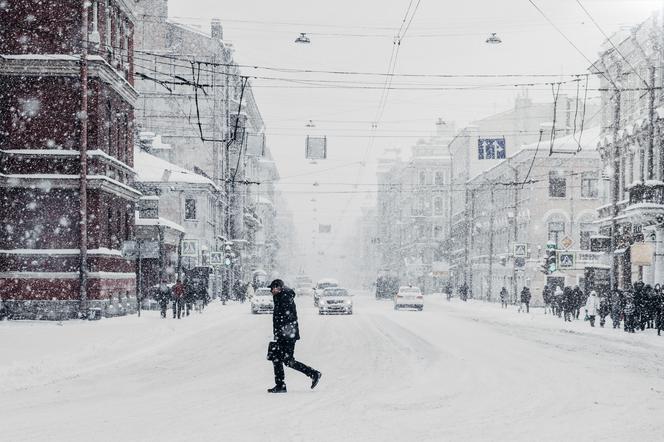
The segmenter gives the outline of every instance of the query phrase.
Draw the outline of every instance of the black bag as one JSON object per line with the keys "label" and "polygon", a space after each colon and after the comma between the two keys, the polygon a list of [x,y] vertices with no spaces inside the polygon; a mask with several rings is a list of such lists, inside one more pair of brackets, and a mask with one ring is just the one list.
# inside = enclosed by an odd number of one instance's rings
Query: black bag
{"label": "black bag", "polygon": [[278,343],[275,341],[273,341],[269,343],[267,351],[267,360],[273,361],[279,359],[279,357],[280,353]]}

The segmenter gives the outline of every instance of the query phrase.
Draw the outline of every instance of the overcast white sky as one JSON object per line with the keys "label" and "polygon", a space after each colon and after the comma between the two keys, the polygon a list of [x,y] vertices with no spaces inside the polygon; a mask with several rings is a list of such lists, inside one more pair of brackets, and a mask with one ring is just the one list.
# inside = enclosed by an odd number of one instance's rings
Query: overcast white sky
{"label": "overcast white sky", "polygon": [[[520,89],[512,86],[501,89],[414,91],[412,85],[446,86],[527,83],[550,79],[490,79],[397,78],[392,85],[411,89],[390,91],[376,137],[371,139],[371,122],[376,119],[383,81],[380,77],[339,76],[246,69],[245,74],[307,80],[359,81],[370,89],[324,88],[283,81],[253,80],[254,91],[267,128],[268,140],[282,177],[281,187],[295,215],[299,237],[306,254],[317,255],[310,243],[315,236],[319,247],[331,243],[341,245],[354,226],[360,206],[371,202],[375,189],[375,159],[386,148],[396,147],[407,151],[417,139],[432,133],[437,116],[461,126],[471,121],[509,108]],[[211,17],[221,18],[226,39],[234,43],[238,63],[280,68],[372,72],[386,72],[393,45],[393,36],[401,23],[411,0],[282,0],[170,0],[169,15],[178,20],[208,28]],[[564,74],[585,73],[589,64],[540,14],[528,0],[422,0],[398,52],[395,73],[438,74]],[[549,18],[593,61],[604,38],[575,0],[533,0]],[[605,32],[611,34],[623,27],[636,24],[664,5],[663,0],[580,0]],[[307,134],[328,135],[329,158],[313,166],[304,159],[304,139]],[[529,94],[538,101],[550,101],[550,86],[529,87]],[[319,222],[333,224],[333,235],[312,234]],[[484,41],[490,32],[496,32],[503,40],[502,45],[487,45]],[[298,32],[307,32],[312,40],[310,45],[294,44]],[[370,160],[364,168],[358,164],[368,150]],[[314,120],[315,129],[304,127],[308,120]],[[330,250],[327,257],[345,252]]]}

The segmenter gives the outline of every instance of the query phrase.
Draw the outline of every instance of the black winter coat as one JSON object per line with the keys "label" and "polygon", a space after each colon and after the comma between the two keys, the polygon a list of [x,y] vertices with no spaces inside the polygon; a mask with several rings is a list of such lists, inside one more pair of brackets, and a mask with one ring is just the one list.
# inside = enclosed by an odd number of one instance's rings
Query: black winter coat
{"label": "black winter coat", "polygon": [[280,293],[273,296],[274,305],[273,316],[273,332],[275,339],[280,340],[285,339],[296,340],[300,339],[297,313],[295,301],[295,291],[285,286]]}

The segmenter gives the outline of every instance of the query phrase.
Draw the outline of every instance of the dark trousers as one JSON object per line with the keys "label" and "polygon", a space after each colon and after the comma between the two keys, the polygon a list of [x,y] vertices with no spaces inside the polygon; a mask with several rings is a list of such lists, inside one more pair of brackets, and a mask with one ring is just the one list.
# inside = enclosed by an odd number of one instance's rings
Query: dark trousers
{"label": "dark trousers", "polygon": [[589,315],[588,317],[591,327],[594,327],[595,325],[595,315]]}
{"label": "dark trousers", "polygon": [[285,365],[304,374],[309,377],[313,377],[316,372],[314,369],[294,359],[294,349],[296,340],[288,339],[277,340],[279,350],[280,358],[272,361],[274,370],[275,382],[276,386],[285,386],[284,377],[285,377],[283,365]]}

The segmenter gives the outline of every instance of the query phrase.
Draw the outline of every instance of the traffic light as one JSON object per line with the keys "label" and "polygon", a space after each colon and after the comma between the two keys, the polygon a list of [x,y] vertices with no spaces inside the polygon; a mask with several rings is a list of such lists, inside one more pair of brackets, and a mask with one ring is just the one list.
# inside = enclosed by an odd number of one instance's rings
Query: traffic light
{"label": "traffic light", "polygon": [[557,250],[548,248],[545,251],[545,255],[541,267],[541,271],[547,275],[553,273],[557,270]]}

